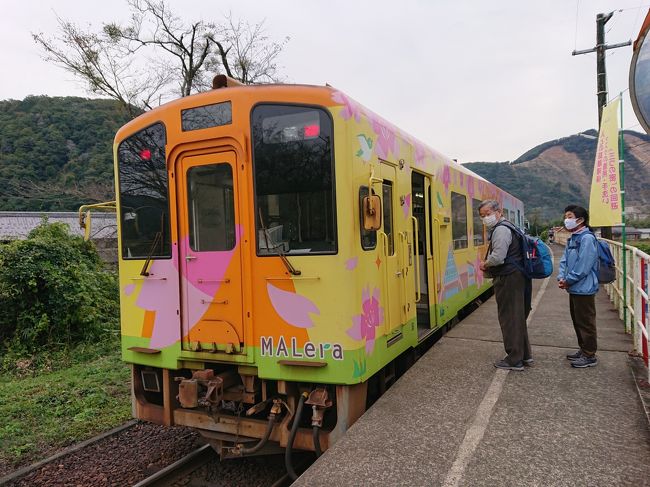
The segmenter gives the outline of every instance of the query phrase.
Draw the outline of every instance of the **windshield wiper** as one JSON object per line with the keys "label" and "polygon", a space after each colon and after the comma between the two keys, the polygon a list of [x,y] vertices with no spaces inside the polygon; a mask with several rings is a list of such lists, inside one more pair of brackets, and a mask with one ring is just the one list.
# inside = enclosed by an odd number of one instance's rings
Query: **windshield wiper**
{"label": "windshield wiper", "polygon": [[259,214],[260,224],[262,228],[266,246],[267,250],[272,250],[276,251],[276,255],[278,255],[287,269],[291,274],[296,276],[301,275],[301,271],[297,269],[290,263],[285,254],[283,250],[283,244],[277,245],[272,241],[273,247],[270,247],[269,244],[270,236],[266,227],[264,223],[261,208],[259,208]]}
{"label": "windshield wiper", "polygon": [[158,244],[162,239],[162,232],[158,231],[160,232],[156,232],[155,237],[152,243],[150,250],[141,270],[140,275],[145,277],[149,276],[149,272],[147,270],[148,266],[152,259],[153,254]]}

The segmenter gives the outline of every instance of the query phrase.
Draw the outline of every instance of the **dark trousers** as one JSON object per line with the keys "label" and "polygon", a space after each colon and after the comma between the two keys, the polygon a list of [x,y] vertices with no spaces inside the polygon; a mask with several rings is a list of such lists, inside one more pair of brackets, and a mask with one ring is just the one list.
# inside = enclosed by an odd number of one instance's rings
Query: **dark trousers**
{"label": "dark trousers", "polygon": [[511,365],[515,365],[525,359],[532,358],[532,354],[527,331],[526,318],[530,310],[530,305],[526,298],[526,290],[530,284],[521,272],[516,271],[509,274],[495,277],[493,281],[498,312],[498,317],[502,333],[505,350],[507,354],[506,361]]}
{"label": "dark trousers", "polygon": [[591,356],[595,355],[597,348],[596,312],[595,299],[595,295],[585,295],[569,294],[570,304],[570,313],[577,338],[579,347],[585,355]]}

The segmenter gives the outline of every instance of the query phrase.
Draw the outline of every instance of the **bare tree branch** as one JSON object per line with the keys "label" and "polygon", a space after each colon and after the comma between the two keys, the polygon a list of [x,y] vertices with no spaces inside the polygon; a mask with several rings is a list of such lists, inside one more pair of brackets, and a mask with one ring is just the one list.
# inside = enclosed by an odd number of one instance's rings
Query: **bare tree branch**
{"label": "bare tree branch", "polygon": [[91,93],[117,99],[132,117],[172,97],[184,96],[209,89],[211,77],[221,71],[247,84],[279,81],[277,59],[289,37],[279,43],[271,40],[265,33],[263,21],[252,25],[228,14],[222,25],[201,21],[186,23],[172,12],[165,0],[127,0],[132,16],[124,26],[114,22],[105,24],[98,33],[83,29],[69,21],[59,18],[59,31],[55,37],[46,37],[43,33],[32,34],[35,41],[43,50],[46,60],[54,62],[84,81]]}

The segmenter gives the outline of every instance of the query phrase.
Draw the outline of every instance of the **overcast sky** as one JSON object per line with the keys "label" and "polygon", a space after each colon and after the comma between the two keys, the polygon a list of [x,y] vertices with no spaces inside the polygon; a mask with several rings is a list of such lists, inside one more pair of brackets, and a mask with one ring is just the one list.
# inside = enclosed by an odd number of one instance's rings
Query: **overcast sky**
{"label": "overcast sky", "polygon": [[[219,21],[228,11],[252,23],[265,20],[268,35],[279,41],[285,36],[291,36],[279,60],[289,82],[316,84],[329,83],[439,151],[462,162],[512,160],[538,144],[597,126],[596,54],[572,56],[571,51],[595,47],[596,13],[616,12],[606,26],[606,42],[612,44],[635,39],[650,4],[650,0],[557,0],[535,1],[511,0],[434,0],[366,1],[344,0],[262,1],[168,0],[174,11],[187,20]],[[56,33],[56,16],[99,28],[103,22],[127,19],[126,1],[66,0],[2,0],[3,14],[0,18],[1,66],[0,99],[21,99],[28,95],[89,96],[71,74],[44,62],[31,36],[31,32]],[[610,98],[627,89],[631,46],[608,51],[607,66]],[[624,91],[624,127],[641,131]]]}

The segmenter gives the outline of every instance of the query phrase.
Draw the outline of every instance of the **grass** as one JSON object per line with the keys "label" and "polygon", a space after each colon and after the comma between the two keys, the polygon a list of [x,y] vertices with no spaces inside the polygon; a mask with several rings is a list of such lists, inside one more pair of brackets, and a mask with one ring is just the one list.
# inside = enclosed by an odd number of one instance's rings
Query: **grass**
{"label": "grass", "polygon": [[7,372],[7,357],[3,357],[4,371],[0,376],[0,471],[39,460],[68,445],[82,441],[131,419],[130,390],[130,372],[128,366],[120,360],[119,348],[114,339],[110,344],[84,345],[66,353],[44,354],[38,362],[32,359],[16,360],[14,370]]}
{"label": "grass", "polygon": [[650,254],[650,240],[645,239],[647,240],[629,240],[627,241],[627,245],[633,246],[646,253]]}

